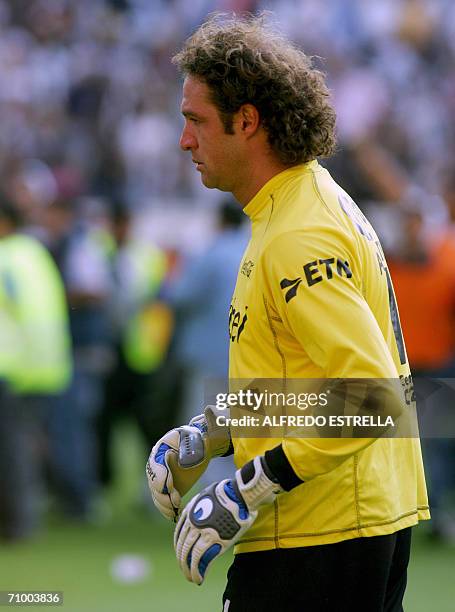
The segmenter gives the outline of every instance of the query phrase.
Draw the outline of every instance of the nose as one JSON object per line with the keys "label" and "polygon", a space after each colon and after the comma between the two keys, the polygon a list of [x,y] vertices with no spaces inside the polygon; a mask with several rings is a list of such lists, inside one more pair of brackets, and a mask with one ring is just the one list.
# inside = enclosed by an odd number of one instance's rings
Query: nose
{"label": "nose", "polygon": [[181,149],[185,151],[189,151],[197,148],[197,142],[188,125],[185,122],[180,138],[179,144]]}

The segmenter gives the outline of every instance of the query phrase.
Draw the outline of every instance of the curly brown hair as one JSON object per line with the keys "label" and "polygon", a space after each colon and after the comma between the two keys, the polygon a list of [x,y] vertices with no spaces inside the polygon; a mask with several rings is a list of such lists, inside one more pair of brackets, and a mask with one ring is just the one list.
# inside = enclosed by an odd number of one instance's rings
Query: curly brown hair
{"label": "curly brown hair", "polygon": [[174,56],[172,60],[183,74],[199,78],[209,86],[212,99],[220,114],[226,133],[233,133],[233,116],[243,104],[250,103],[257,108],[270,145],[282,163],[292,165],[310,161],[317,157],[327,157],[333,153],[335,146],[335,112],[329,101],[330,94],[325,82],[325,75],[314,68],[311,59],[289,41],[278,33],[266,22],[266,15],[243,17],[214,14],[209,17],[185,43],[181,51]]}

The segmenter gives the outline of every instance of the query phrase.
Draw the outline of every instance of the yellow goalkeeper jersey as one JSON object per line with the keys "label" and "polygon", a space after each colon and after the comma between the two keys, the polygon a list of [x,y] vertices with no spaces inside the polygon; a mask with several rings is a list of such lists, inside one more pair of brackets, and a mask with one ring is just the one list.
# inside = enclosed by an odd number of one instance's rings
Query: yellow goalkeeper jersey
{"label": "yellow goalkeeper jersey", "polygon": [[[341,189],[322,166],[315,161],[285,170],[266,183],[244,209],[252,224],[252,236],[241,263],[229,315],[230,353],[229,379],[372,378],[409,380],[410,373],[391,281],[380,243],[372,227],[347,193]],[[280,443],[294,471],[304,483],[278,497],[273,505],[262,507],[257,520],[236,546],[235,553],[333,543],[351,538],[389,534],[430,518],[420,446],[418,438],[380,438],[368,445],[364,438],[234,438],[235,460],[238,467]]]}

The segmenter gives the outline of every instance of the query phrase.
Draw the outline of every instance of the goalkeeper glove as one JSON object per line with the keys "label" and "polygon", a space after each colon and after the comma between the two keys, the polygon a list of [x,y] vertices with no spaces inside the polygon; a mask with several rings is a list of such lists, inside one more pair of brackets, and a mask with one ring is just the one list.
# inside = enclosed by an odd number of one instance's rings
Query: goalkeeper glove
{"label": "goalkeeper glove", "polygon": [[209,564],[233,545],[254,522],[258,514],[257,509],[260,505],[272,503],[275,499],[276,495],[284,491],[268,467],[264,457],[257,457],[237,471],[233,479],[227,479],[209,486],[191,500],[185,508],[175,529],[174,545],[179,566],[187,579],[200,585],[204,580]]}
{"label": "goalkeeper glove", "polygon": [[213,457],[227,454],[232,446],[228,427],[218,426],[216,422],[217,410],[214,406],[207,406],[203,414],[193,418],[188,425],[173,429],[164,435],[153,447],[147,462],[146,471],[149,486],[155,506],[167,519],[177,520],[182,496],[186,494],[202,475]]}

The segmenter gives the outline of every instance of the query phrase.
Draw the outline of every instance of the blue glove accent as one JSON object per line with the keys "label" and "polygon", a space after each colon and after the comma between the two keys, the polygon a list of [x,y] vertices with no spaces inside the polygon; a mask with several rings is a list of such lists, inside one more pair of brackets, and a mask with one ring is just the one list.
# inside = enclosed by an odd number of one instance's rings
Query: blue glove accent
{"label": "blue glove accent", "polygon": [[245,520],[249,517],[249,512],[247,507],[243,499],[236,494],[232,481],[233,480],[229,480],[224,486],[224,491],[231,501],[235,502],[239,507],[239,516],[241,520]]}
{"label": "blue glove accent", "polygon": [[204,552],[199,562],[198,566],[198,570],[203,579],[204,578],[207,567],[212,560],[220,553],[221,549],[221,544],[213,544]]}
{"label": "blue glove accent", "polygon": [[166,465],[165,462],[165,453],[172,448],[168,444],[164,443],[163,442],[158,449],[156,454],[155,457],[155,461],[160,464],[164,466]]}
{"label": "blue glove accent", "polygon": [[257,510],[250,510],[243,497],[236,480],[232,479],[225,479],[208,487],[190,501],[180,517],[174,537],[174,545],[179,565],[187,580],[201,585],[204,580],[205,576],[213,561],[232,546],[254,522],[258,514]]}
{"label": "blue glove accent", "polygon": [[193,424],[192,426],[196,427],[202,434],[206,434],[208,430],[207,425],[205,422],[198,422]]}
{"label": "blue glove accent", "polygon": [[204,511],[201,507],[200,509],[193,513],[193,515],[194,519],[199,520],[201,517]]}
{"label": "blue glove accent", "polygon": [[[160,464],[167,468],[167,466],[165,462],[165,455],[167,451],[171,449],[171,448],[168,444],[164,443],[162,443],[159,447],[156,453],[155,457],[155,461]],[[169,494],[169,491],[166,484],[165,484],[162,491],[163,494]]]}

